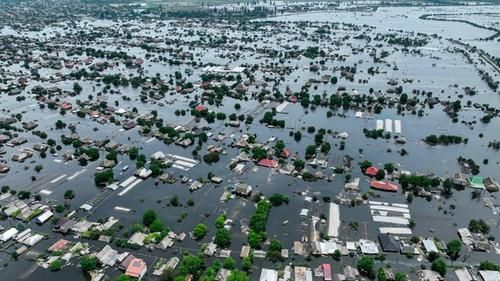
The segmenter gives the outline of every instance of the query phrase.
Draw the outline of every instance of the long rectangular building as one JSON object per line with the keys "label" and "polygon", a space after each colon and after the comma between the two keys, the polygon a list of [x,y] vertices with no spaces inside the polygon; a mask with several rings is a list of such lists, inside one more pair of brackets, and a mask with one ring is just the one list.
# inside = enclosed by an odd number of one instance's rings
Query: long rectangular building
{"label": "long rectangular building", "polygon": [[328,236],[331,237],[338,237],[339,235],[338,231],[340,226],[340,212],[339,207],[338,205],[334,203],[330,203],[329,206],[328,229]]}

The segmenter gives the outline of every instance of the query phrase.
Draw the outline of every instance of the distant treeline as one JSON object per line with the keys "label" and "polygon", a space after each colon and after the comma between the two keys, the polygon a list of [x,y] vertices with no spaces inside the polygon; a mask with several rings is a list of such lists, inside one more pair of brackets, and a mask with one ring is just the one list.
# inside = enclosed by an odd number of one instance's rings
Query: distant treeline
{"label": "distant treeline", "polygon": [[[468,24],[477,28],[489,30],[495,32],[495,34],[484,39],[487,40],[492,40],[498,37],[500,37],[500,30],[493,27],[490,27],[486,26],[467,20],[457,19],[453,19],[439,18],[439,16],[445,16],[454,15],[452,14],[425,14],[421,16],[418,18],[425,20],[445,21],[452,22],[458,22]],[[495,14],[497,13],[469,13],[475,15],[480,15]],[[500,3],[500,0],[496,1]]]}

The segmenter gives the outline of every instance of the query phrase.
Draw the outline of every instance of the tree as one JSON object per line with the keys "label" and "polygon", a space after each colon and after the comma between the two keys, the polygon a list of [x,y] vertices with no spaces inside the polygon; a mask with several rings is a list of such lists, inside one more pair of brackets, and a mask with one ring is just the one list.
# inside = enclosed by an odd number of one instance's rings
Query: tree
{"label": "tree", "polygon": [[94,270],[97,268],[97,260],[95,256],[82,256],[80,260],[80,264],[82,271],[87,272]]}
{"label": "tree", "polygon": [[475,233],[481,233],[486,234],[489,232],[490,228],[488,224],[482,219],[476,220],[472,219],[469,223],[468,229],[472,232]]}
{"label": "tree", "polygon": [[146,211],[143,216],[143,223],[145,226],[149,226],[157,219],[157,215],[155,211],[151,209],[150,209]]}
{"label": "tree", "polygon": [[303,170],[305,166],[305,162],[303,160],[299,159],[298,159],[294,161],[294,166],[295,170],[299,171]]}
{"label": "tree", "polygon": [[161,232],[165,230],[166,228],[165,224],[158,218],[156,218],[149,226],[150,232]]}
{"label": "tree", "polygon": [[252,151],[252,157],[258,161],[259,161],[267,157],[267,152],[264,148],[260,147],[254,147]]}
{"label": "tree", "polygon": [[80,94],[82,90],[82,88],[76,81],[73,85],[73,90],[76,94]]}
{"label": "tree", "polygon": [[378,281],[387,281],[387,275],[384,269],[385,268],[379,268],[377,277]]}
{"label": "tree", "polygon": [[114,179],[114,175],[113,170],[110,169],[105,171],[95,173],[94,177],[94,181],[95,185],[99,186],[101,185],[110,184],[112,183]]}
{"label": "tree", "polygon": [[260,243],[265,239],[262,235],[261,233],[251,230],[248,235],[248,242],[250,247],[255,249],[259,249],[260,247]]}
{"label": "tree", "polygon": [[205,225],[200,223],[195,226],[193,230],[193,235],[196,240],[200,240],[206,235],[208,231],[208,227]]}
{"label": "tree", "polygon": [[57,120],[55,124],[56,128],[57,129],[61,129],[66,127],[66,123],[65,123],[61,120]]}
{"label": "tree", "polygon": [[447,245],[447,254],[454,260],[455,260],[460,256],[461,248],[462,250],[462,245],[460,241],[456,240],[451,240]]}
{"label": "tree", "polygon": [[283,247],[282,246],[281,242],[277,240],[272,240],[270,244],[269,248],[267,252],[267,258],[273,261],[276,261],[281,259],[281,251]]}
{"label": "tree", "polygon": [[300,141],[302,137],[302,133],[300,131],[296,131],[294,134],[294,140],[298,142]]}
{"label": "tree", "polygon": [[408,100],[408,95],[405,93],[404,93],[400,95],[400,103],[402,104],[406,104]]}
{"label": "tree", "polygon": [[41,165],[36,165],[34,169],[38,174],[43,168],[44,167],[40,164]]}
{"label": "tree", "polygon": [[73,190],[69,189],[70,190],[65,191],[64,195],[64,199],[69,200],[71,200],[75,198],[75,194]]}
{"label": "tree", "polygon": [[304,157],[308,158],[311,158],[316,154],[317,146],[315,145],[310,145],[306,147],[306,156]]}
{"label": "tree", "polygon": [[274,193],[270,198],[269,196],[269,200],[273,206],[280,206],[284,203],[288,204],[289,203],[289,199],[288,196],[283,195],[279,193]]}
{"label": "tree", "polygon": [[181,263],[179,270],[181,274],[192,274],[196,276],[199,276],[204,265],[204,259],[199,256],[189,254],[184,257]]}
{"label": "tree", "polygon": [[246,273],[236,270],[232,270],[227,280],[228,281],[249,281],[249,279]]}
{"label": "tree", "polygon": [[253,261],[251,256],[247,256],[243,258],[242,263],[242,269],[247,272],[250,271],[251,267],[252,267]]}
{"label": "tree", "polygon": [[401,272],[397,272],[395,275],[395,276],[394,280],[397,281],[408,281],[408,278],[406,274]]}
{"label": "tree", "polygon": [[226,220],[226,216],[223,214],[220,215],[216,218],[215,223],[216,228],[223,228]]}
{"label": "tree", "polygon": [[229,256],[230,257],[225,258],[223,262],[223,266],[222,267],[229,270],[233,270],[236,269],[236,263],[233,258]]}
{"label": "tree", "polygon": [[231,234],[227,229],[223,228],[219,229],[218,229],[215,236],[214,243],[218,245],[219,247],[224,248],[228,247],[230,245],[231,241]]}
{"label": "tree", "polygon": [[330,151],[331,147],[330,143],[326,142],[324,142],[323,144],[322,142],[320,149],[322,153],[326,154]]}
{"label": "tree", "polygon": [[384,170],[388,171],[387,172],[387,173],[392,174],[394,172],[395,168],[394,164],[392,163],[387,163],[385,164],[384,165]]}
{"label": "tree", "polygon": [[278,140],[275,145],[274,148],[276,152],[276,154],[280,154],[286,146],[284,142],[282,140]]}
{"label": "tree", "polygon": [[341,254],[340,249],[339,251],[338,249],[334,251],[333,255],[333,259],[337,261],[339,261],[341,257]]}
{"label": "tree", "polygon": [[122,274],[118,276],[115,280],[116,281],[136,281],[137,279],[124,274]]}
{"label": "tree", "polygon": [[364,256],[358,261],[357,265],[357,269],[364,275],[370,277],[370,276],[374,276],[374,271],[373,266],[374,268],[374,262],[373,258],[368,256]]}
{"label": "tree", "polygon": [[208,152],[207,154],[203,156],[203,160],[207,163],[211,164],[219,161],[219,154],[215,152]]}
{"label": "tree", "polygon": [[377,172],[376,177],[377,180],[383,180],[385,177],[385,171],[383,169],[379,169]]}
{"label": "tree", "polygon": [[481,270],[487,270],[500,271],[500,264],[496,264],[487,260],[482,262],[481,261],[479,268]]}
{"label": "tree", "polygon": [[363,171],[372,166],[372,162],[368,161],[369,160],[364,160],[364,161],[360,163],[360,167],[362,171]]}
{"label": "tree", "polygon": [[175,207],[179,206],[180,202],[179,203],[179,199],[177,195],[174,195],[170,200],[170,204]]}
{"label": "tree", "polygon": [[446,275],[447,269],[447,265],[442,259],[438,259],[432,263],[431,269],[434,271],[438,272],[440,275],[444,277]]}
{"label": "tree", "polygon": [[438,259],[439,257],[439,253],[435,252],[436,251],[432,251],[428,253],[428,259],[431,263],[432,262]]}

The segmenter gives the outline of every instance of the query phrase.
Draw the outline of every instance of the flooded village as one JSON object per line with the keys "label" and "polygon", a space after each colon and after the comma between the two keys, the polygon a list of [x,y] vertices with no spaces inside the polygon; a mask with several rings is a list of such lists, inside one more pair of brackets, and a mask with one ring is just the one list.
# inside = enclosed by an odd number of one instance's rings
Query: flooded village
{"label": "flooded village", "polygon": [[21,1],[0,1],[0,280],[103,280],[220,281],[407,280],[500,281],[500,7],[497,1],[474,2],[438,1],[365,1],[289,2],[285,1],[209,2],[51,0]]}

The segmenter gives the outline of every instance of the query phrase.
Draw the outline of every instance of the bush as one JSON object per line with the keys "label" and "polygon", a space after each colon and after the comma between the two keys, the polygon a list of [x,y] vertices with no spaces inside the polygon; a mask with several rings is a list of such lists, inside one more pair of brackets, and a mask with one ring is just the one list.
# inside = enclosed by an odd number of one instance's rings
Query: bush
{"label": "bush", "polygon": [[479,268],[481,270],[487,270],[500,271],[500,264],[496,264],[492,262],[486,261],[482,262],[481,261]]}
{"label": "bush", "polygon": [[51,263],[50,262],[49,269],[54,272],[61,270],[62,266],[62,264],[61,260],[57,259],[59,260],[56,260]]}

